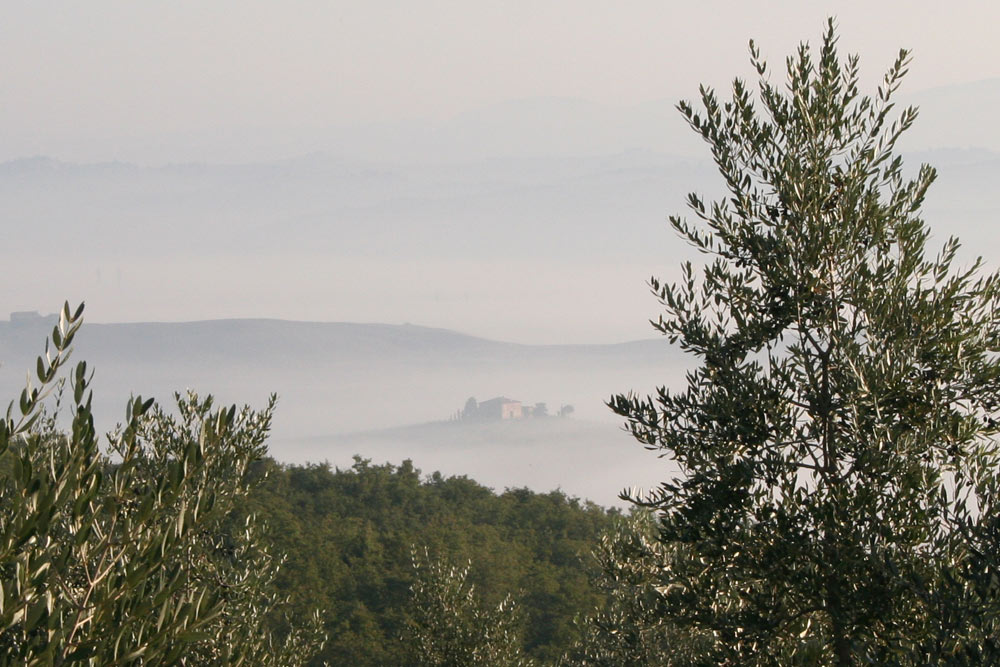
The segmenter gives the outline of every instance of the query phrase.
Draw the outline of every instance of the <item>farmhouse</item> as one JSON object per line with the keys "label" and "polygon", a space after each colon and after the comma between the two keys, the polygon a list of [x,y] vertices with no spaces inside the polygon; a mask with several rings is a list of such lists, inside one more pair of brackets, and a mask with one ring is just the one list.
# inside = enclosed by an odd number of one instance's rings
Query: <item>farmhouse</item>
{"label": "farmhouse", "polygon": [[477,411],[479,418],[487,420],[497,420],[520,419],[525,415],[520,401],[515,400],[503,397],[498,397],[479,403]]}

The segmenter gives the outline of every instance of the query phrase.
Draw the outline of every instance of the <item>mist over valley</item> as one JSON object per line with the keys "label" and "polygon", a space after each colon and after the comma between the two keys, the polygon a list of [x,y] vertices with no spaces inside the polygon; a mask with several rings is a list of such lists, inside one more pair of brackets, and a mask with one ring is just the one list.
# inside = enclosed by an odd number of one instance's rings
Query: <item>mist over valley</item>
{"label": "mist over valley", "polygon": [[[336,466],[351,466],[355,453],[379,463],[411,459],[428,473],[467,474],[494,488],[528,486],[540,492],[560,488],[569,494],[613,505],[624,486],[654,486],[668,469],[631,439],[604,403],[612,392],[651,392],[666,379],[683,378],[684,359],[663,340],[652,339],[606,345],[527,345],[498,342],[444,330],[408,325],[296,322],[273,320],[223,320],[180,323],[84,324],[74,345],[74,360],[86,360],[94,375],[95,412],[99,432],[108,431],[125,418],[125,405],[131,394],[154,398],[169,407],[173,392],[191,390],[216,396],[219,402],[263,406],[272,391],[280,396],[269,449],[277,460],[295,463],[328,461]],[[18,395],[55,318],[24,315],[12,322],[0,322],[0,390],[12,397]],[[505,421],[461,421],[458,414],[471,396],[483,401],[502,395],[530,406],[546,402],[548,415]],[[562,406],[572,406],[571,416],[556,415]]]}

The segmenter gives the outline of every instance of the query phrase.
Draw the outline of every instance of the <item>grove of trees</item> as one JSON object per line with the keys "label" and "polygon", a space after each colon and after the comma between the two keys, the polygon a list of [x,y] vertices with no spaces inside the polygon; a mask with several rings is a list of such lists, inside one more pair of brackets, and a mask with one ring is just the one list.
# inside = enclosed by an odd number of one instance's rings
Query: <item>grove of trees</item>
{"label": "grove of trees", "polygon": [[[510,489],[498,493],[464,477],[425,476],[409,462],[380,465],[358,458],[353,466],[341,470],[322,464],[301,466],[262,461],[258,472],[267,476],[249,498],[245,508],[272,527],[273,548],[288,556],[275,581],[280,593],[291,598],[292,617],[318,607],[324,610],[325,630],[329,637],[312,664],[371,666],[424,664],[413,652],[414,626],[429,626],[418,600],[452,610],[453,623],[441,631],[474,623],[474,617],[492,617],[501,605],[515,616],[507,626],[524,658],[552,665],[581,638],[583,630],[574,621],[604,603],[605,594],[591,583],[598,566],[589,553],[618,520],[618,513],[568,497],[560,492],[538,493],[525,489]],[[472,590],[475,599],[466,603],[464,596]],[[473,651],[469,641],[457,650]],[[440,575],[454,572],[452,582]]]}

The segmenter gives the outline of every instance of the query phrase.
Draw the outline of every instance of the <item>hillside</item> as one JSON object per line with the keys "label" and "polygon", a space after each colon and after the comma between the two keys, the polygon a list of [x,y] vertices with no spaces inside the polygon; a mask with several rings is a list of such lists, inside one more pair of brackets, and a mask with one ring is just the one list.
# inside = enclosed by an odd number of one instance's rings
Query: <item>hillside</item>
{"label": "hillside", "polygon": [[[85,324],[77,340],[73,358],[86,360],[95,371],[95,404],[99,431],[109,430],[121,418],[130,392],[168,402],[174,391],[189,389],[215,394],[220,401],[262,405],[272,391],[280,396],[270,448],[274,457],[285,462],[325,461],[347,466],[354,454],[396,463],[414,457],[450,474],[472,474],[494,488],[528,485],[543,492],[559,487],[570,494],[612,504],[623,486],[652,483],[661,478],[654,457],[629,440],[603,402],[615,391],[651,391],[657,386],[683,377],[680,354],[661,339],[609,345],[521,345],[492,341],[445,330],[406,325],[290,322],[274,320],[224,320],[182,323]],[[0,389],[10,398],[17,396],[52,324],[38,319],[21,322],[0,322]],[[550,419],[511,424],[425,424],[446,421],[473,395],[481,400],[503,395],[529,403],[546,402],[553,412],[566,403],[575,407],[573,419]]]}
{"label": "hillside", "polygon": [[[9,278],[0,288],[1,312],[54,306],[64,299],[88,301],[91,317],[109,321],[267,317],[365,322],[430,322],[450,328],[483,332],[504,340],[587,343],[629,340],[650,335],[646,320],[656,315],[656,305],[642,285],[651,276],[676,277],[678,263],[693,256],[666,224],[667,215],[684,213],[686,193],[697,192],[714,199],[726,194],[710,162],[645,149],[577,157],[509,157],[429,164],[374,162],[323,153],[256,164],[195,164],[146,167],[128,163],[76,164],[43,157],[0,163],[0,216],[18,226],[0,250]],[[993,183],[1000,172],[1000,157],[990,151],[927,151],[905,161],[914,170],[921,159],[939,167],[939,179],[929,192],[924,212],[940,240],[955,233],[979,254],[997,255],[990,223],[1000,206]],[[44,265],[45,281],[36,278]]]}

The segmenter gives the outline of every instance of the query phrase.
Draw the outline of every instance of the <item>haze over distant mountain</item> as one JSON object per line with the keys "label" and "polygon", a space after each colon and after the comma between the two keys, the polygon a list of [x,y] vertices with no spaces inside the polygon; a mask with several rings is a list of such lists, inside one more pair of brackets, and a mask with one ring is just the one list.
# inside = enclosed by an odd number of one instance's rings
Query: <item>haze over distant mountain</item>
{"label": "haze over distant mountain", "polygon": [[[354,321],[419,322],[523,341],[575,342],[623,340],[648,335],[649,301],[642,282],[665,266],[674,267],[677,249],[663,223],[669,200],[680,201],[692,174],[705,173],[708,168],[665,156],[640,152],[582,159],[497,160],[432,167],[353,162],[325,155],[258,165],[186,165],[149,168],[123,164],[73,165],[47,159],[24,160],[0,166],[0,214],[20,227],[17,235],[0,249],[0,254],[16,278],[0,287],[0,301],[10,311],[43,308],[66,299],[90,302],[92,316],[103,320],[192,319],[251,316]],[[29,279],[42,266],[47,268],[44,282]]]}
{"label": "haze over distant mountain", "polygon": [[[282,133],[287,147],[270,151],[272,155],[307,153],[317,150],[354,160],[398,164],[443,164],[466,163],[492,159],[571,158],[642,150],[701,160],[708,154],[701,139],[691,131],[675,107],[681,98],[698,103],[696,86],[675,97],[663,97],[636,104],[614,104],[569,97],[525,97],[480,106],[440,120],[415,119],[333,125],[301,131],[290,129]],[[920,119],[903,138],[903,147],[910,151],[954,147],[962,148],[977,147],[1000,152],[1000,131],[991,112],[1000,102],[1000,79],[987,79],[939,87],[915,90],[906,81],[896,99],[898,111],[911,104],[920,108]],[[223,135],[211,137],[172,137],[173,142],[215,145],[216,152],[223,154],[237,152],[225,142],[239,141],[239,137]],[[716,89],[721,99],[729,96],[729,79]],[[862,82],[865,91],[872,89],[866,80]]]}
{"label": "haze over distant mountain", "polygon": [[[604,155],[488,158],[444,163],[431,151],[425,163],[376,162],[319,153],[294,159],[243,165],[188,164],[147,167],[124,163],[70,164],[46,157],[0,164],[0,214],[17,229],[0,249],[11,278],[0,287],[0,303],[7,311],[51,308],[65,299],[89,301],[91,317],[105,321],[237,317],[274,317],[302,320],[417,322],[523,342],[611,342],[648,336],[646,320],[656,315],[656,305],[642,285],[652,275],[670,278],[682,260],[700,258],[671,233],[665,217],[685,213],[685,195],[693,190],[709,198],[726,195],[709,161],[643,149]],[[995,183],[1000,175],[1000,154],[984,148],[915,150],[904,157],[911,171],[923,160],[937,166],[940,174],[923,209],[937,241],[955,233],[967,243],[968,255],[996,256],[1000,249],[991,224],[1000,209]],[[449,135],[502,136],[504,113],[463,123]],[[564,131],[572,134],[595,119],[572,121],[577,105],[569,104]],[[532,114],[511,112],[509,122]]]}
{"label": "haze over distant mountain", "polygon": [[[84,359],[95,370],[94,389],[98,432],[108,431],[122,417],[130,393],[156,398],[167,406],[173,391],[191,389],[216,395],[220,402],[263,406],[272,391],[280,395],[270,451],[278,460],[296,462],[326,460],[348,466],[354,454],[397,463],[406,457],[451,474],[484,473],[476,478],[499,487],[529,485],[544,491],[560,486],[574,494],[592,497],[603,488],[602,502],[611,502],[623,486],[648,485],[663,478],[648,475],[656,459],[617,429],[620,422],[602,403],[614,392],[652,392],[656,386],[683,378],[683,359],[662,339],[611,345],[521,345],[491,341],[444,330],[407,325],[290,322],[273,320],[231,320],[178,323],[85,324],[74,346],[74,360]],[[0,397],[16,398],[54,321],[40,317],[0,323]],[[544,401],[553,415],[563,404],[575,407],[572,419],[551,418],[482,430],[481,425],[446,424],[472,395],[483,401],[498,395],[518,399],[529,405]],[[421,423],[443,423],[450,427],[442,430],[411,427]],[[542,463],[562,458],[565,465],[552,468]]]}
{"label": "haze over distant mountain", "polygon": [[[675,105],[683,98],[698,104],[697,89],[678,98],[663,98],[634,105],[614,105],[569,98],[530,98],[511,100],[465,112],[441,122],[418,122],[342,127],[323,139],[326,149],[339,154],[378,161],[432,163],[468,162],[491,158],[579,157],[642,150],[701,160],[708,154],[700,137],[688,127]],[[902,148],[912,151],[945,148],[980,148],[1000,152],[1000,130],[992,112],[1000,103],[1000,79],[989,79],[915,91],[905,85],[896,100],[897,111],[914,104],[920,111],[919,121],[903,136]],[[729,94],[728,87],[719,87],[716,93],[724,100]]]}
{"label": "haze over distant mountain", "polygon": [[[43,156],[0,163],[0,213],[12,229],[0,247],[8,278],[0,287],[0,311],[51,310],[64,300],[87,301],[90,321],[190,321],[185,324],[87,325],[80,339],[79,355],[96,362],[98,398],[111,426],[130,390],[163,398],[185,386],[215,392],[225,401],[262,403],[272,390],[282,395],[274,439],[279,458],[320,458],[324,447],[364,440],[380,452],[403,452],[426,432],[409,426],[447,419],[470,395],[575,404],[579,425],[594,421],[612,439],[620,436],[602,401],[615,391],[650,389],[680,376],[682,364],[662,341],[600,346],[562,343],[612,342],[647,337],[659,307],[643,284],[652,275],[670,279],[682,261],[702,258],[670,233],[666,216],[685,212],[685,195],[693,190],[710,199],[726,195],[704,148],[666,100],[628,107],[538,97],[489,106],[440,122],[412,122],[335,128],[304,143],[323,149],[300,157],[247,164],[77,164]],[[899,101],[921,106],[919,121],[903,139],[904,163],[912,173],[924,161],[940,172],[922,211],[937,244],[953,233],[963,240],[962,262],[981,254],[993,268],[1000,253],[994,222],[1000,212],[1000,133],[989,113],[1000,96],[1000,79],[918,92]],[[41,330],[0,324],[0,382],[12,397],[41,343]],[[393,322],[397,325],[347,325],[248,319]],[[399,325],[410,321],[451,330]]]}

